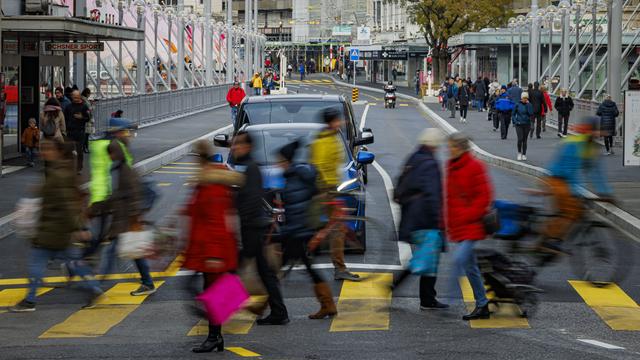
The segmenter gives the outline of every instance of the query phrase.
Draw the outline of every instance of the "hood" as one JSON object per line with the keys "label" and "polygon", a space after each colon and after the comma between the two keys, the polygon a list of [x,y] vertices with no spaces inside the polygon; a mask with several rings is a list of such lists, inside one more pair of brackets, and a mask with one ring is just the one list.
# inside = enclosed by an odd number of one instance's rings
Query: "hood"
{"label": "hood", "polygon": [[611,108],[616,106],[615,102],[611,100],[607,99],[605,99],[602,103],[601,105],[604,107],[611,107]]}

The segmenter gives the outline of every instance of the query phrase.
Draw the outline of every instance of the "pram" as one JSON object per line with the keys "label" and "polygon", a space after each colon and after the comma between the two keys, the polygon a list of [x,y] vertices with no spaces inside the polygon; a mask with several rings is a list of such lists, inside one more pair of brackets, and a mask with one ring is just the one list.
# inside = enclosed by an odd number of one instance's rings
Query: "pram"
{"label": "pram", "polygon": [[[510,303],[518,305],[521,317],[528,317],[535,311],[538,301],[537,294],[543,291],[533,285],[536,273],[527,262],[518,260],[513,256],[509,256],[496,250],[488,249],[478,249],[475,254],[488,292],[493,292],[494,296],[489,302],[497,306],[503,303]],[[494,238],[515,242],[511,248],[516,248],[515,243],[529,233],[529,217],[533,215],[535,209],[504,201],[495,201],[494,205],[498,212],[500,223],[500,229],[494,234]]]}

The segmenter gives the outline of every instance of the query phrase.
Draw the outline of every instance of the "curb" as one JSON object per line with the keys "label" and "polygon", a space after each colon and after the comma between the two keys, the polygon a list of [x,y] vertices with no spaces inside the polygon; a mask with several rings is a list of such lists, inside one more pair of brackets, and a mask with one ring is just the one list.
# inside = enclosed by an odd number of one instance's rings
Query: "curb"
{"label": "curb", "polygon": [[[596,202],[594,209],[599,215],[601,215],[624,231],[630,238],[637,242],[640,242],[640,220],[629,213],[609,203]],[[538,178],[546,176],[548,172],[546,169],[528,164],[519,162],[492,154],[472,143],[473,152],[481,159],[489,164]],[[458,132],[458,130],[428,107],[421,101],[412,96],[397,92],[397,96],[414,102],[425,118],[433,122],[447,134]],[[356,87],[372,92],[383,93],[385,92],[382,90],[365,86],[356,85]],[[588,198],[598,198],[595,194],[586,189],[582,189],[583,195]],[[331,77],[334,83],[344,86],[353,88],[354,85],[339,81]]]}
{"label": "curb", "polygon": [[[212,142],[215,135],[225,132],[231,129],[232,125],[227,125],[227,126],[217,129],[202,136],[191,140],[185,143],[170,149],[134,164],[134,167],[140,174],[145,175],[190,153],[193,144],[200,140],[207,140]],[[16,216],[15,212],[0,218],[0,239],[1,239],[10,235],[14,232],[13,224],[13,220]],[[83,188],[88,187],[89,183],[88,182],[82,185]]]}

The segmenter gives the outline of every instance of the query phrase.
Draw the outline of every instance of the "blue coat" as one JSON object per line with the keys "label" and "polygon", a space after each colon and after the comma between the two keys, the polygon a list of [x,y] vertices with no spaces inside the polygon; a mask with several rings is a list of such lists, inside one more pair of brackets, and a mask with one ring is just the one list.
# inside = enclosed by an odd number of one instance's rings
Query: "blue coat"
{"label": "blue coat", "polygon": [[505,93],[500,95],[500,97],[496,100],[495,104],[495,108],[497,111],[508,112],[512,112],[514,107],[514,103],[509,98],[507,93]]}
{"label": "blue coat", "polygon": [[521,102],[516,103],[513,109],[512,114],[512,121],[514,125],[531,125],[531,117],[533,114],[533,106],[529,103],[525,104]]}
{"label": "blue coat", "polygon": [[522,89],[518,86],[513,86],[507,90],[508,97],[510,98],[513,103],[519,102],[521,99]]}
{"label": "blue coat", "polygon": [[443,194],[440,166],[433,153],[429,148],[422,146],[415,151],[408,159],[398,182],[394,196],[396,201],[401,204],[401,220],[399,228],[399,240],[404,241],[411,241],[411,233],[418,230],[439,229],[443,228],[442,216]]}
{"label": "blue coat", "polygon": [[284,204],[285,216],[285,223],[281,230],[284,235],[290,236],[294,235],[299,236],[305,235],[313,232],[308,226],[308,211],[313,197],[317,192],[316,183],[317,171],[311,164],[293,164],[284,172],[285,186],[282,193],[282,199]]}

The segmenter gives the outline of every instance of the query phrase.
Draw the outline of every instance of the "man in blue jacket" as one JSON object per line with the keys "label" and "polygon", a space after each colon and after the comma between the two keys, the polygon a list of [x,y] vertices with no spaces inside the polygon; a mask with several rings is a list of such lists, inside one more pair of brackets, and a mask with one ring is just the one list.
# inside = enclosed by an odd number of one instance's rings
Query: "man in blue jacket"
{"label": "man in blue jacket", "polygon": [[509,125],[511,121],[511,117],[514,104],[510,99],[507,93],[507,88],[503,85],[500,90],[501,94],[495,103],[495,107],[500,127],[501,139],[507,139]]}
{"label": "man in blue jacket", "polygon": [[510,100],[515,104],[520,101],[522,92],[522,89],[519,87],[517,79],[514,79],[511,84],[511,86],[508,90],[507,93]]}
{"label": "man in blue jacket", "polygon": [[456,101],[458,94],[458,88],[453,78],[449,78],[449,83],[447,89],[447,105],[451,113],[450,118],[455,118],[456,105]]}
{"label": "man in blue jacket", "polygon": [[[406,163],[397,185],[394,195],[395,201],[401,205],[401,220],[399,228],[399,240],[411,243],[417,243],[415,237],[427,230],[443,230],[443,224],[442,212],[443,206],[443,193],[440,167],[435,155],[438,147],[444,140],[444,136],[440,130],[435,128],[430,128],[423,131],[419,138],[420,144],[416,151],[410,156]],[[437,301],[435,287],[436,275],[420,275],[420,310],[435,309],[443,309],[449,306]],[[392,288],[398,287],[412,272],[406,268],[393,283]]]}

